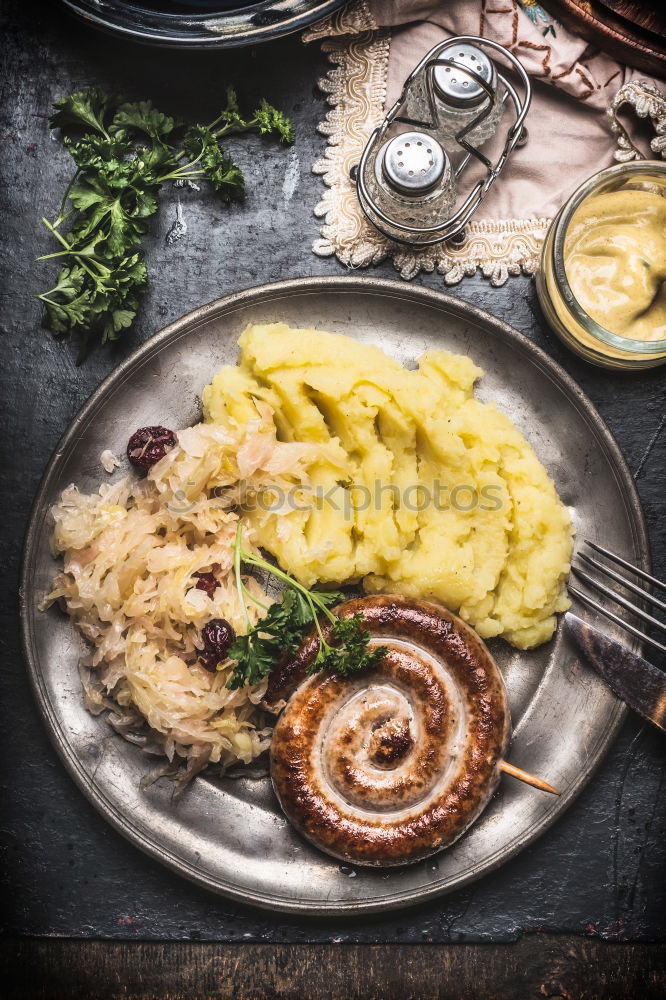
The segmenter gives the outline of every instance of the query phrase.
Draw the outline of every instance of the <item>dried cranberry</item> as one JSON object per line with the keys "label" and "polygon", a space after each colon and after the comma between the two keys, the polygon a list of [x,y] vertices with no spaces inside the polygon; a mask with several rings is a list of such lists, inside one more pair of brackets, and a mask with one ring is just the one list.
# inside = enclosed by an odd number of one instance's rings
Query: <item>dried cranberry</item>
{"label": "dried cranberry", "polygon": [[225,619],[213,619],[206,624],[202,631],[202,638],[204,645],[204,650],[199,655],[202,663],[208,670],[214,670],[219,662],[226,659],[229,649],[236,637],[235,631]]}
{"label": "dried cranberry", "polygon": [[130,437],[127,447],[127,457],[132,464],[145,471],[149,470],[152,466],[162,459],[167,452],[177,444],[176,436],[173,431],[161,426],[141,427]]}
{"label": "dried cranberry", "polygon": [[212,572],[200,573],[198,572],[193,575],[199,579],[195,588],[203,591],[211,598],[213,598],[214,593],[218,586],[217,580]]}
{"label": "dried cranberry", "polygon": [[209,671],[214,673],[221,658],[216,653],[205,650],[199,652],[199,660],[203,667]]}

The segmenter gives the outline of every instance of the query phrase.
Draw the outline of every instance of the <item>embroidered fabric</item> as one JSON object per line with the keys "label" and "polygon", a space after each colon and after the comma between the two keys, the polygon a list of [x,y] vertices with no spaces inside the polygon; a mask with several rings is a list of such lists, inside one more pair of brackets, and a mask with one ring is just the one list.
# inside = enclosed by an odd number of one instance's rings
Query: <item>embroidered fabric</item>
{"label": "embroidered fabric", "polygon": [[[397,245],[376,230],[363,215],[350,174],[351,168],[357,164],[370,134],[384,116],[391,30],[379,28],[366,0],[357,0],[311,28],[302,37],[307,42],[323,39],[322,47],[332,67],[319,82],[331,108],[317,130],[328,139],[324,156],[313,164],[313,172],[321,176],[326,189],[314,212],[322,220],[321,235],[312,246],[318,256],[335,256],[349,268],[366,267],[390,258],[403,279],[411,279],[421,271],[439,273],[450,286],[479,271],[496,287],[504,284],[510,275],[534,274],[551,217],[471,221],[466,228],[464,241],[457,246],[440,245],[415,251]],[[616,117],[617,108],[628,102],[641,117],[649,116],[659,132],[653,143],[653,152],[663,154],[666,143],[666,122],[659,115],[659,106],[664,112],[664,99],[653,85],[635,81],[622,87],[608,112],[618,146],[615,157],[622,160],[641,155]]]}

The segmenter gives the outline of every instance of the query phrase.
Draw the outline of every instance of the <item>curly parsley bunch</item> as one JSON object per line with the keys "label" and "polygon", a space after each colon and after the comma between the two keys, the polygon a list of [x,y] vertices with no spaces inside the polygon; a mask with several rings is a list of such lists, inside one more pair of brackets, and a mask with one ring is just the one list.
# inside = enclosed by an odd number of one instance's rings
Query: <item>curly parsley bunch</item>
{"label": "curly parsley bunch", "polygon": [[41,219],[60,245],[59,251],[41,256],[39,260],[63,259],[54,288],[37,296],[44,303],[44,324],[58,337],[78,334],[81,342],[79,361],[84,359],[93,338],[105,342],[116,339],[132,323],[147,282],[147,272],[139,244],[147,228],[146,220],[157,211],[159,190],[165,182],[207,180],[225,203],[243,198],[245,191],[243,172],[221,145],[225,136],[252,131],[290,144],[294,137],[292,122],[264,100],[250,118],[242,118],[234,90],[228,89],[226,107],[211,124],[186,126],[153,107],[150,101],[129,103],[93,88],[57,100],[50,125],[62,130],[64,143],[76,165],[76,172],[65,194],[56,220]]}

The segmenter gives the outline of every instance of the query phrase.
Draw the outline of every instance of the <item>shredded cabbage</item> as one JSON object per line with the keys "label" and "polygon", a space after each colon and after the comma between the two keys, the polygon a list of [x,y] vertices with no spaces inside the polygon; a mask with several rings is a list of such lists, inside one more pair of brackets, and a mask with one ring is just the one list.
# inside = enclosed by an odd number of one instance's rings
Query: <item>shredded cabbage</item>
{"label": "shredded cabbage", "polygon": [[[81,665],[86,704],[95,714],[108,709],[110,723],[127,738],[149,752],[186,760],[186,780],[211,763],[227,768],[239,762],[248,764],[270,746],[270,721],[261,705],[267,682],[233,691],[226,689],[230,660],[211,673],[198,662],[202,626],[212,618],[225,618],[239,634],[247,629],[233,575],[233,545],[241,498],[274,486],[286,490],[307,483],[306,467],[316,455],[315,446],[278,442],[271,408],[257,400],[257,418],[245,424],[200,424],[177,433],[178,444],[141,479],[125,478],[113,484],[102,484],[96,493],[84,494],[71,484],[50,511],[54,520],[53,553],[63,559],[63,568],[41,606],[42,610],[59,601],[91,646]],[[196,573],[214,570],[218,585],[212,597],[196,587]],[[273,601],[251,576],[244,583],[264,606]],[[252,529],[244,530],[244,547],[252,546]],[[263,610],[251,604],[249,611],[254,622]]]}

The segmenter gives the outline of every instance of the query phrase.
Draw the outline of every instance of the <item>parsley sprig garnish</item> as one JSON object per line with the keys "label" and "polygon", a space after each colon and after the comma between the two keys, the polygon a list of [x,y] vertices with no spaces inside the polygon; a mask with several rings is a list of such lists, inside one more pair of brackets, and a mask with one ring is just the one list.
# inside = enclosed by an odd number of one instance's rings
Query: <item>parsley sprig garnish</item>
{"label": "parsley sprig garnish", "polygon": [[186,126],[154,107],[150,101],[128,102],[93,88],[57,100],[50,127],[62,129],[63,143],[77,166],[55,220],[41,219],[59,245],[57,250],[37,259],[63,261],[53,288],[37,296],[44,304],[44,322],[57,338],[77,334],[82,342],[78,361],[83,360],[94,337],[104,342],[117,339],[134,319],[147,282],[147,273],[139,243],[147,229],[146,220],[157,211],[159,190],[167,181],[185,182],[208,181],[224,203],[243,198],[246,189],[241,169],[220,143],[231,134],[254,132],[289,143],[294,139],[291,120],[263,100],[249,118],[242,117],[234,90],[227,90],[226,106],[212,123]]}
{"label": "parsley sprig garnish", "polygon": [[[230,689],[240,688],[246,683],[257,684],[275,668],[284,655],[296,653],[306,633],[315,625],[319,638],[319,650],[308,670],[309,675],[327,669],[344,676],[375,666],[387,653],[386,647],[369,648],[370,635],[363,627],[363,616],[358,614],[348,618],[338,618],[329,608],[345,599],[342,592],[308,589],[282,570],[242,547],[242,529],[239,522],[234,545],[234,566],[237,589],[248,632],[236,638],[227,655],[237,661],[227,684]],[[256,567],[276,577],[287,587],[282,600],[267,608],[253,596],[242,579],[242,563]],[[247,597],[267,613],[253,627],[248,612]],[[319,619],[323,614],[330,626],[325,635]]]}

